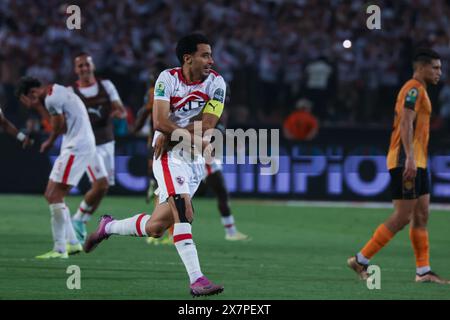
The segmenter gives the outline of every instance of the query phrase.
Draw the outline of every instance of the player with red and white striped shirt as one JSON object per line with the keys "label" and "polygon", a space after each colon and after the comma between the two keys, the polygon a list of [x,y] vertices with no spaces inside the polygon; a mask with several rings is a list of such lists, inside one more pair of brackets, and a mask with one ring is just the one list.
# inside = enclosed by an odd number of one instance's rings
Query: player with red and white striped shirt
{"label": "player with red and white striped shirt", "polygon": [[[209,141],[191,133],[193,121],[202,118],[202,135],[207,129],[215,127],[223,111],[226,86],[222,77],[211,69],[213,62],[210,45],[203,35],[193,34],[183,38],[178,42],[176,52],[182,67],[163,71],[156,82],[154,94],[153,120],[156,131],[154,139],[155,153],[153,164],[154,175],[158,182],[160,200],[151,216],[144,213],[124,220],[117,220],[107,215],[103,216],[96,232],[90,235],[84,245],[85,252],[90,252],[102,241],[113,235],[150,236],[158,239],[170,226],[174,225],[173,235],[175,246],[187,270],[190,281],[190,291],[193,296],[218,294],[223,291],[223,287],[212,283],[203,274],[200,268],[196,247],[192,239],[191,225],[194,215],[191,199],[205,174],[205,159],[200,155],[195,155],[194,160],[189,157],[185,157],[175,150],[163,148],[162,156],[158,157],[162,146],[176,130],[180,135],[184,141],[202,140],[202,148],[209,146]],[[177,130],[182,128],[189,128],[190,130]],[[186,149],[191,149],[190,143]]]}
{"label": "player with red and white striped shirt", "polygon": [[82,251],[82,247],[77,238],[71,222],[69,209],[63,200],[73,186],[77,185],[82,176],[89,166],[94,170],[101,170],[92,165],[98,161],[96,153],[95,139],[85,106],[78,96],[65,87],[57,84],[47,85],[42,86],[39,80],[31,77],[25,77],[20,80],[16,93],[20,100],[27,108],[34,109],[44,118],[50,120],[52,127],[52,131],[46,141],[41,144],[40,152],[48,151],[53,145],[59,135],[63,135],[60,153],[53,165],[45,193],[45,197],[49,204],[51,215],[51,224],[54,243],[54,247],[50,252],[36,257],[40,259],[67,258],[69,254],[74,254]]}

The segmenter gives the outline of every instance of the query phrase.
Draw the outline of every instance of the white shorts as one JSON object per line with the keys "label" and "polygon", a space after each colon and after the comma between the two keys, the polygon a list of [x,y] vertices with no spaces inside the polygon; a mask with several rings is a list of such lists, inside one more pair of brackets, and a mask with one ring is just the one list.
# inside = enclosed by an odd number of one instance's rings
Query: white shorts
{"label": "white shorts", "polygon": [[158,184],[158,189],[155,193],[159,195],[160,203],[167,201],[168,197],[178,194],[189,194],[191,198],[193,197],[206,173],[205,166],[205,159],[199,156],[195,162],[187,162],[179,158],[174,156],[172,151],[168,151],[158,159],[154,159],[153,164],[153,172]]}
{"label": "white shorts", "polygon": [[209,164],[205,163],[205,175],[203,179],[205,179],[210,175],[216,172],[221,171],[222,171],[223,168],[221,160],[214,158],[214,160]]}
{"label": "white shorts", "polygon": [[73,186],[76,186],[87,169],[89,165],[93,164],[96,156],[95,152],[91,153],[83,154],[79,154],[67,152],[62,152],[56,159],[53,166],[49,179],[55,182]]}
{"label": "white shorts", "polygon": [[96,146],[96,152],[98,156],[96,157],[95,162],[93,166],[89,166],[86,172],[88,176],[91,183],[96,181],[98,179],[105,177],[107,177],[109,185],[111,186],[115,185],[115,160],[114,155],[115,147],[115,143],[116,142],[112,141],[107,143]]}

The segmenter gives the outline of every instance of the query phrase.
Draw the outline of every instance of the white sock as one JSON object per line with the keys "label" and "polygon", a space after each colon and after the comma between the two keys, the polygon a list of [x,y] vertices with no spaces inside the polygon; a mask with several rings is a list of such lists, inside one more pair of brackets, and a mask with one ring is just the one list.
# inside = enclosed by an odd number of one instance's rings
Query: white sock
{"label": "white sock", "polygon": [[173,235],[174,243],[179,254],[185,266],[190,279],[191,284],[195,282],[199,278],[203,276],[201,270],[197,252],[195,244],[192,239],[191,225],[188,223],[175,223]]}
{"label": "white sock", "polygon": [[236,234],[237,230],[235,226],[235,223],[233,215],[232,215],[225,217],[221,217],[221,221],[225,229],[226,233],[226,234],[231,236]]}
{"label": "white sock", "polygon": [[65,219],[65,234],[67,243],[71,244],[72,245],[79,244],[79,242],[76,236],[76,233],[73,227],[69,209],[66,205],[63,210]]}
{"label": "white sock", "polygon": [[151,215],[143,214],[139,214],[129,218],[121,220],[115,220],[109,223],[105,227],[106,234],[126,235],[143,237],[147,235],[145,228],[146,223],[150,219]]}
{"label": "white sock", "polygon": [[357,262],[361,264],[368,265],[370,260],[365,257],[361,252],[358,252],[356,258],[357,258]]}
{"label": "white sock", "polygon": [[431,271],[431,267],[429,266],[423,266],[425,267],[420,267],[416,268],[416,272],[418,275],[422,275],[430,271]]}
{"label": "white sock", "polygon": [[49,206],[51,214],[51,222],[52,232],[54,244],[54,251],[58,251],[58,252],[62,253],[66,251],[65,227],[65,222],[66,216],[65,218],[64,208],[66,207],[64,203],[57,203],[55,204],[50,204]]}
{"label": "white sock", "polygon": [[92,211],[93,207],[88,205],[85,201],[84,199],[80,204],[80,205],[76,213],[73,217],[74,221],[75,220],[86,222],[90,220],[92,213]]}

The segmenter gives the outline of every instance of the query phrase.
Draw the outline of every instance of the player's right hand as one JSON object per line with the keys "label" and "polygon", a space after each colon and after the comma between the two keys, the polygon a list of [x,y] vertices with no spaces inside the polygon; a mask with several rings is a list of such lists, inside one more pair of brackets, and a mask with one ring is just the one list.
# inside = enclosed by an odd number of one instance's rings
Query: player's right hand
{"label": "player's right hand", "polygon": [[416,178],[417,170],[416,164],[414,158],[411,157],[407,157],[405,162],[405,166],[403,174],[404,179],[408,180]]}
{"label": "player's right hand", "polygon": [[166,151],[167,143],[167,138],[164,134],[160,134],[156,140],[155,142],[154,151],[154,158],[157,159]]}

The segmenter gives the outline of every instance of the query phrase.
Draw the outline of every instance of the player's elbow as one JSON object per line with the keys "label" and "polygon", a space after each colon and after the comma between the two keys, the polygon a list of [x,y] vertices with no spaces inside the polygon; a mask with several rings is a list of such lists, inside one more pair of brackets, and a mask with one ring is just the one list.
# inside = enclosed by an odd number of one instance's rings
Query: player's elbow
{"label": "player's elbow", "polygon": [[153,123],[154,127],[155,130],[163,132],[163,127],[162,123],[159,119],[155,119]]}

